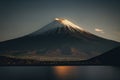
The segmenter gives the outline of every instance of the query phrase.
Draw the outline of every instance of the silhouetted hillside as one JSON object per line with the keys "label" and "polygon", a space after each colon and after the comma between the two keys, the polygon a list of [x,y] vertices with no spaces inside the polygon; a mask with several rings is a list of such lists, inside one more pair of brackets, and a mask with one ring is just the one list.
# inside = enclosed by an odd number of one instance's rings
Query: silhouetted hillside
{"label": "silhouetted hillside", "polygon": [[118,47],[113,49],[109,51],[104,53],[104,54],[101,55],[88,60],[86,61],[94,64],[110,65],[120,65],[120,46]]}

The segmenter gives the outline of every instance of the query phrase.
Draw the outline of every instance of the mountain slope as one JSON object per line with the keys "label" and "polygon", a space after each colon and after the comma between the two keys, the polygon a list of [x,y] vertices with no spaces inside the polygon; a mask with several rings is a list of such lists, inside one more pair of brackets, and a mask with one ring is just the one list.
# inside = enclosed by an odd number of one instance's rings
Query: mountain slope
{"label": "mountain slope", "polygon": [[28,53],[32,51],[34,51],[38,54],[43,55],[57,55],[55,54],[64,55],[70,55],[74,57],[75,56],[80,56],[81,59],[88,59],[94,57],[103,53],[115,47],[120,45],[120,43],[113,41],[102,38],[92,34],[88,32],[76,25],[69,21],[65,19],[60,19],[56,18],[54,21],[49,24],[45,26],[39,30],[28,35],[23,37],[11,40],[3,42],[0,43],[0,53],[15,53],[13,54],[20,53]]}

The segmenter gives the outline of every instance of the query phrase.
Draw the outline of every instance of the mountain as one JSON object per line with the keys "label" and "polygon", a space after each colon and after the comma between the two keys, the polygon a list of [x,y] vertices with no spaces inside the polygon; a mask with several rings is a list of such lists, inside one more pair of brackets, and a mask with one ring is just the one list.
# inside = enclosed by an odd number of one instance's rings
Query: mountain
{"label": "mountain", "polygon": [[86,61],[86,62],[90,64],[90,63],[93,64],[91,63],[96,64],[109,65],[120,65],[120,61],[119,63],[120,59],[119,56],[120,58],[120,46],[118,47],[117,47],[104,53],[103,54],[90,59]]}
{"label": "mountain", "polygon": [[120,45],[120,43],[110,40],[99,37],[86,31],[82,28],[78,26],[66,19],[60,18],[56,18],[56,19],[47,25],[40,29],[30,34],[19,38],[6,41],[2,42],[0,42],[0,54],[20,54],[25,54],[27,55],[32,54],[36,54],[50,56],[57,56],[55,57],[62,56],[70,56],[74,57],[76,56],[83,60],[85,60],[94,57],[103,53],[110,50],[111,49]]}

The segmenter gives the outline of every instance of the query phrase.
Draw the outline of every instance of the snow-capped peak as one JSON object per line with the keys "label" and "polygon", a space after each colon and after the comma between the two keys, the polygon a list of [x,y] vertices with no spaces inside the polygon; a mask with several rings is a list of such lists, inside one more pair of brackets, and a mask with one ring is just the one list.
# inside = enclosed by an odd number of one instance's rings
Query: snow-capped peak
{"label": "snow-capped peak", "polygon": [[50,31],[54,29],[57,30],[55,29],[59,29],[59,31],[60,31],[64,30],[62,29],[63,27],[65,31],[66,30],[67,30],[71,32],[75,32],[75,31],[79,32],[84,31],[83,28],[82,28],[78,26],[66,19],[62,18],[55,18],[55,20],[42,28],[37,31],[32,33],[33,34],[30,34],[35,36],[40,34],[46,32]]}
{"label": "snow-capped peak", "polygon": [[78,26],[66,19],[62,18],[55,18],[55,20],[68,27],[68,28],[72,28],[71,27],[79,30],[83,30],[84,29]]}

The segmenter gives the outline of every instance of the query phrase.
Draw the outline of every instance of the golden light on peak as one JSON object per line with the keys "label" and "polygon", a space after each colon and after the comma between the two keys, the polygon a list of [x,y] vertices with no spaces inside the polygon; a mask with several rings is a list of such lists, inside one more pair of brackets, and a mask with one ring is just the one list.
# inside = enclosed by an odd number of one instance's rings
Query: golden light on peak
{"label": "golden light on peak", "polygon": [[59,18],[55,18],[55,20],[59,20]]}
{"label": "golden light on peak", "polygon": [[67,19],[62,18],[55,18],[55,20],[62,22],[63,21]]}
{"label": "golden light on peak", "polygon": [[55,20],[56,20],[62,24],[68,27],[69,29],[71,27],[76,29],[84,31],[82,30],[84,29],[78,26],[66,19],[62,18],[55,18]]}

